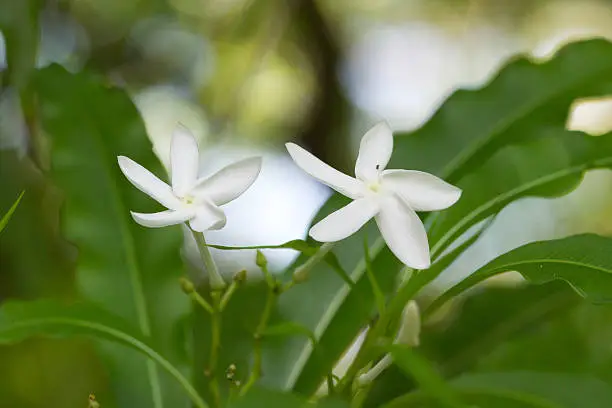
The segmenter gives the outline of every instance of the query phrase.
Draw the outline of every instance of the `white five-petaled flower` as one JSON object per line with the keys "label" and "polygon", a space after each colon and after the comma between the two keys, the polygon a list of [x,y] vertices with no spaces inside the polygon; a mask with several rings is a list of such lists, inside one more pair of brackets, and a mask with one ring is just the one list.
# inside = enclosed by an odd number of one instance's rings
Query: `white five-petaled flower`
{"label": "white five-petaled flower", "polygon": [[329,215],[311,228],[309,234],[316,240],[322,242],[333,242],[341,240],[358,231],[366,222],[375,217],[378,227],[390,250],[407,266],[418,269],[427,269],[430,265],[430,258],[428,241],[425,229],[415,211],[436,211],[450,207],[460,198],[461,190],[426,172],[407,170],[385,170],[393,151],[393,138],[392,131],[385,122],[381,122],[368,131],[361,140],[359,152],[355,168],[355,178],[346,175],[326,164],[302,148],[292,143],[285,144],[289,153],[297,165],[313,177],[342,194],[352,199],[351,203]]}
{"label": "white five-petaled flower", "polygon": [[234,200],[248,189],[256,179],[261,169],[261,157],[254,157],[239,161],[225,167],[210,177],[198,178],[199,162],[199,152],[196,140],[184,127],[178,127],[172,137],[170,153],[171,186],[162,181],[142,166],[125,156],[118,156],[118,163],[123,173],[133,185],[169,209],[155,213],[131,213],[136,222],[145,227],[162,227],[187,222],[194,231],[200,232],[223,228],[226,223],[226,217],[220,206]]}

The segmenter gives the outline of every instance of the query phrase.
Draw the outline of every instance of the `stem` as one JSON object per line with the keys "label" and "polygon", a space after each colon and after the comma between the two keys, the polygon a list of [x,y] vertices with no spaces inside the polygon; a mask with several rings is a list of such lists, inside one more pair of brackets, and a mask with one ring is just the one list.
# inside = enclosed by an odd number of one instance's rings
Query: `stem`
{"label": "stem", "polygon": [[293,274],[293,281],[297,283],[301,283],[308,279],[309,274],[312,268],[326,256],[328,252],[330,252],[333,247],[336,243],[329,242],[322,245],[314,255],[296,269]]}
{"label": "stem", "polygon": [[262,265],[261,268],[266,278],[268,284],[268,288],[266,302],[261,318],[254,335],[254,361],[252,370],[248,379],[244,386],[241,390],[240,395],[245,395],[249,390],[261,376],[262,356],[262,347],[261,343],[262,337],[268,323],[270,317],[277,297],[280,291],[280,287],[278,287],[272,276],[267,269],[267,266]]}
{"label": "stem", "polygon": [[226,284],[220,274],[207,246],[203,233],[194,231],[192,229],[192,233],[197,244],[204,266],[209,277],[210,286],[213,291],[217,291],[225,288]]}
{"label": "stem", "polygon": [[221,405],[220,391],[217,376],[217,366],[221,334],[221,316],[220,312],[221,292],[217,290],[212,292],[211,295],[213,302],[213,312],[211,318],[211,346],[208,373],[210,380],[209,385],[213,400],[214,407],[220,407]]}
{"label": "stem", "polygon": [[229,301],[238,287],[239,283],[235,280],[234,280],[223,295],[220,302],[219,307],[219,311],[223,311],[227,305]]}
{"label": "stem", "polygon": [[360,385],[365,385],[370,383],[376,379],[380,374],[392,364],[393,360],[390,354],[386,354],[374,367],[367,372],[360,376],[359,376],[357,380]]}

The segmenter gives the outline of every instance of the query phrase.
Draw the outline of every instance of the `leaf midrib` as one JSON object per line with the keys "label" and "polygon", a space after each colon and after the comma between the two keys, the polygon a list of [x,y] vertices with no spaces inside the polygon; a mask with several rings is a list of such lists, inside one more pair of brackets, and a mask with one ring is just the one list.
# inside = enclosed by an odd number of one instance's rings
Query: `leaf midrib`
{"label": "leaf midrib", "polygon": [[536,188],[561,178],[569,176],[576,173],[583,173],[592,168],[602,166],[609,161],[612,165],[612,158],[605,161],[601,160],[596,163],[588,163],[568,168],[564,170],[555,172],[528,182],[506,192],[498,195],[477,208],[468,215],[464,217],[450,229],[436,242],[431,251],[433,257],[437,256],[445,247],[444,245],[459,231],[464,227],[472,222],[477,217],[491,208],[507,200],[512,200],[513,197],[531,189]]}
{"label": "leaf midrib", "polygon": [[[129,344],[142,352],[151,359],[149,362],[153,364],[158,363],[181,384],[192,400],[198,407],[207,408],[207,404],[203,401],[197,392],[183,376],[177,368],[156,351],[146,344],[129,334],[123,331],[101,323],[75,318],[60,318],[55,317],[51,318],[29,319],[25,322],[11,322],[9,330],[0,331],[10,334],[11,330],[18,330],[31,327],[38,328],[47,325],[64,325],[84,328],[89,329],[95,332],[106,334],[122,342]],[[0,343],[2,342],[0,337]]]}
{"label": "leaf midrib", "polygon": [[[102,154],[101,160],[107,182],[113,198],[112,201],[116,216],[119,222],[119,229],[124,245],[126,260],[126,266],[128,270],[134,298],[133,300],[140,329],[145,337],[151,337],[151,329],[147,305],[143,287],[140,280],[142,275],[137,258],[135,247],[132,235],[129,230],[127,216],[128,210],[124,203],[118,186],[114,179],[107,162],[110,153],[103,142],[101,134],[95,130],[91,133]],[[146,365],[151,387],[153,407],[158,408],[163,408],[163,398],[161,390],[161,382],[157,368],[153,361],[147,360]]]}
{"label": "leaf midrib", "polygon": [[605,72],[612,69],[612,65],[586,78],[577,81],[571,85],[546,94],[540,98],[535,98],[533,102],[525,105],[523,109],[518,109],[516,113],[498,122],[486,137],[477,142],[472,144],[466,149],[462,151],[441,170],[441,178],[448,179],[452,176],[452,174],[462,167],[469,158],[473,156],[484,146],[501,134],[506,131],[515,123],[523,119],[542,107],[548,101],[592,81],[596,78],[604,76]]}

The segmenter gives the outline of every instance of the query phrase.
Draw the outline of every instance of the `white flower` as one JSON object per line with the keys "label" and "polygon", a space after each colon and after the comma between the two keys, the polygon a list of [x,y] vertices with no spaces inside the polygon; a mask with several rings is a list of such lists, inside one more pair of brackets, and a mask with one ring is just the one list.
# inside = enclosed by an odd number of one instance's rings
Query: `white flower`
{"label": "white flower", "polygon": [[261,167],[261,157],[250,158],[228,165],[210,177],[198,178],[199,154],[196,140],[185,128],[179,127],[174,132],[170,148],[171,186],[165,183],[139,164],[124,156],[118,156],[119,165],[123,173],[133,185],[169,209],[155,213],[131,213],[136,222],[145,227],[162,227],[187,222],[194,231],[200,232],[223,228],[226,223],[226,217],[220,206],[234,200],[248,189],[257,178]]}
{"label": "white flower", "polygon": [[406,265],[418,269],[427,269],[430,265],[430,258],[428,241],[425,229],[415,211],[434,211],[448,208],[458,200],[461,194],[461,190],[430,174],[421,171],[401,170],[385,170],[393,151],[393,137],[391,129],[383,122],[373,127],[362,138],[355,168],[356,179],[344,174],[326,164],[302,148],[292,143],[285,144],[289,153],[297,165],[313,177],[354,201],[326,217],[310,229],[309,235],[319,242],[333,242],[341,240],[356,232],[369,220],[374,216],[382,235],[391,251]]}

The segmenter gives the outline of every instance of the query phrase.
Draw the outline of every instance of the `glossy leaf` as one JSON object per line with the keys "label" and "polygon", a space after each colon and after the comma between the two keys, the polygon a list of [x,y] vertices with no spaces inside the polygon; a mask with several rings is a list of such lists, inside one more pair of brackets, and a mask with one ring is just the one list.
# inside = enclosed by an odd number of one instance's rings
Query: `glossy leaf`
{"label": "glossy leaf", "polygon": [[[463,90],[455,92],[423,127],[409,134],[400,134],[395,137],[395,149],[389,168],[405,168],[423,170],[440,176],[453,183],[459,183],[466,176],[479,169],[482,163],[506,146],[542,138],[563,136],[569,110],[574,101],[579,98],[612,94],[612,43],[598,39],[571,44],[561,49],[554,58],[543,64],[521,57],[508,64],[489,84],[478,90]],[[292,366],[277,366],[274,371],[279,373],[275,384],[309,395],[315,391],[333,365],[372,316],[375,301],[365,275],[365,262],[359,254],[364,233],[371,237],[379,237],[378,229],[368,224],[362,231],[336,245],[334,251],[356,285],[351,291],[331,275],[327,266],[321,265],[313,271],[311,281],[286,294],[280,301],[286,318],[297,321],[312,329],[318,339],[316,350],[307,342],[286,344],[283,353]],[[382,293],[391,291],[401,265],[385,246],[381,238],[377,238],[370,247],[370,254]],[[347,201],[335,194],[323,208],[315,221],[341,207]],[[425,220],[428,227],[432,224],[432,217]],[[317,298],[316,305],[310,301]]]}
{"label": "glossy leaf", "polygon": [[[142,121],[133,103],[124,91],[109,87],[99,79],[84,73],[74,75],[55,65],[39,71],[35,76],[34,87],[38,97],[42,127],[51,140],[52,167],[50,175],[66,196],[62,229],[65,236],[78,250],[77,282],[83,297],[122,317],[139,328],[145,337],[152,337],[173,360],[172,332],[181,315],[187,312],[188,301],[180,291],[177,280],[181,273],[180,255],[181,235],[179,227],[150,230],[137,225],[131,218],[129,211],[154,212],[158,207],[152,200],[132,186],[121,174],[117,162],[117,155],[126,155],[158,174],[161,167],[153,153]],[[172,407],[186,404],[184,396],[151,362],[144,362],[120,349],[102,345],[101,349],[107,358],[110,375],[116,391],[119,405],[162,407],[164,399]]]}
{"label": "glossy leaf", "polygon": [[531,243],[520,247],[498,257],[447,291],[428,307],[424,314],[429,315],[448,300],[485,279],[500,273],[508,271],[518,271],[529,281],[540,284],[560,279],[569,283],[579,294],[596,303],[607,303],[612,302],[612,239],[592,234],[584,234],[561,239]]}
{"label": "glossy leaf", "polygon": [[457,184],[465,191],[457,204],[433,217],[433,222],[428,232],[433,256],[440,253],[474,224],[498,212],[511,202],[526,196],[553,197],[565,194],[577,186],[587,170],[597,168],[612,168],[612,132],[595,138],[576,132],[564,131],[549,137],[544,137],[528,143],[505,148],[496,154],[479,169]]}
{"label": "glossy leaf", "polygon": [[19,204],[23,196],[24,192],[21,192],[17,199],[4,215],[0,218],[0,232],[2,232],[8,223]]}
{"label": "glossy leaf", "polygon": [[51,301],[44,300],[33,302],[5,302],[0,309],[0,344],[13,344],[34,336],[68,337],[78,335],[85,335],[110,340],[135,350],[147,357],[153,362],[159,365],[178,381],[187,393],[196,407],[207,408],[206,404],[176,367],[175,367],[157,351],[150,346],[149,342],[118,317],[114,316],[91,304],[81,303],[66,305]]}

